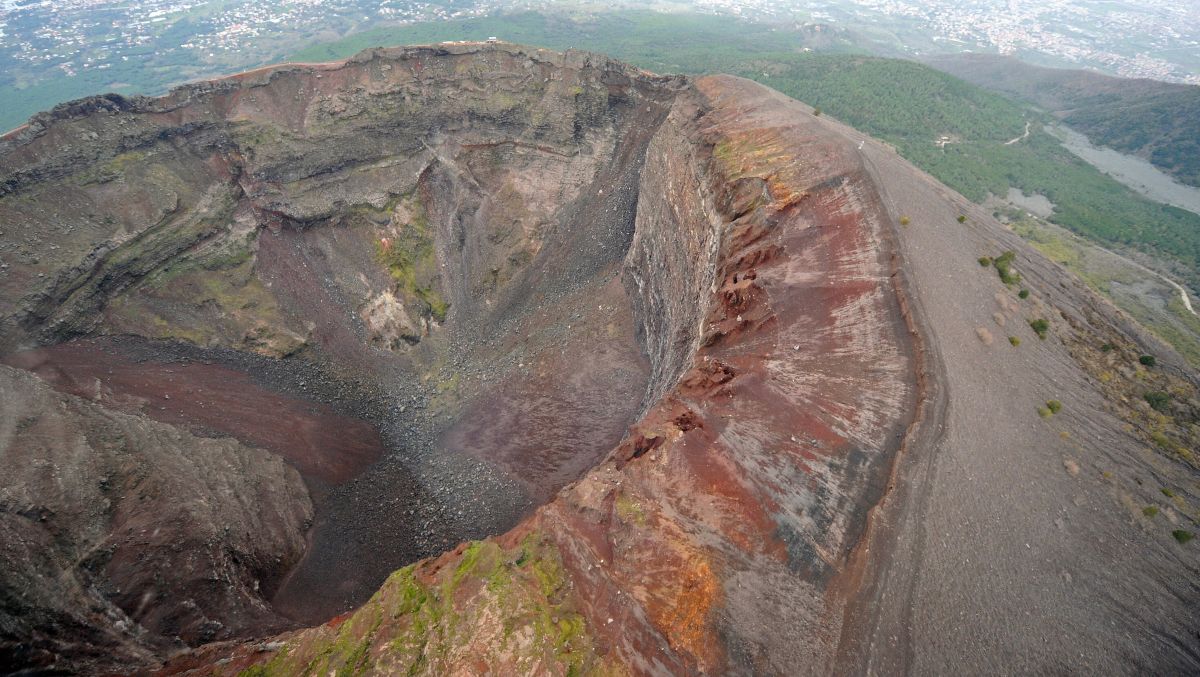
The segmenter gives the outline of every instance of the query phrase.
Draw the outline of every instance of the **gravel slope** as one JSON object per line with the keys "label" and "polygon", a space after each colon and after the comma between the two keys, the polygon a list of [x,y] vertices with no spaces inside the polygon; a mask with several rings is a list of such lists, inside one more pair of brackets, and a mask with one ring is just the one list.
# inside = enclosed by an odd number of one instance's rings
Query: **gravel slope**
{"label": "gravel slope", "polygon": [[[1160,492],[1160,487],[1195,486],[1196,472],[1181,462],[1167,462],[1128,432],[1102,397],[1096,383],[1072,356],[1063,337],[1089,340],[1112,327],[1069,327],[1057,311],[1078,321],[1091,310],[1113,317],[1119,313],[976,207],[908,164],[882,144],[867,140],[861,151],[897,224],[906,216],[910,225],[896,227],[911,299],[919,305],[932,379],[928,412],[913,451],[901,462],[899,490],[890,497],[882,531],[871,545],[873,580],[857,603],[842,646],[841,668],[873,674],[934,674],[1123,673],[1184,674],[1200,669],[1196,606],[1198,561],[1194,546],[1177,544],[1169,530],[1190,519]],[[1031,297],[1023,301],[976,258],[995,255],[1012,249]],[[1049,338],[1040,341],[1026,322],[1040,316],[1052,320]],[[1041,419],[1036,409],[1052,398],[1063,402],[1063,412]],[[1162,506],[1156,521],[1140,513],[1143,505]],[[980,338],[980,327],[995,337],[990,345]],[[1005,338],[1011,334],[1022,341],[1015,348]]]}

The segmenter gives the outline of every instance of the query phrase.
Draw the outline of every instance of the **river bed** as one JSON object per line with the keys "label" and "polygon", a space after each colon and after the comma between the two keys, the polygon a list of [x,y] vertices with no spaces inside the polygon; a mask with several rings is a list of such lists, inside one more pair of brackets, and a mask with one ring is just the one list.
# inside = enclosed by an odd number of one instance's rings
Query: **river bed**
{"label": "river bed", "polygon": [[1121,153],[1109,148],[1095,146],[1082,134],[1063,125],[1046,126],[1046,131],[1060,140],[1067,149],[1096,168],[1149,199],[1172,205],[1200,214],[1200,189],[1179,183],[1147,161],[1138,157]]}

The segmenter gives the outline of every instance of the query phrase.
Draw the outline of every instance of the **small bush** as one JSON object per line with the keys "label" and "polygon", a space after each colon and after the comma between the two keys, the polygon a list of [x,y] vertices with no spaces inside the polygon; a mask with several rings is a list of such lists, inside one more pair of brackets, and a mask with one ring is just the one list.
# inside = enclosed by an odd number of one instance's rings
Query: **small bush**
{"label": "small bush", "polygon": [[1151,355],[1143,355],[1139,357],[1139,362],[1143,365],[1149,367],[1154,367],[1156,364],[1156,360],[1155,356]]}
{"label": "small bush", "polygon": [[967,217],[964,215],[959,215],[957,218],[957,222],[961,224],[961,223],[965,223]]}
{"label": "small bush", "polygon": [[1050,418],[1054,413],[1045,407],[1038,407],[1037,411],[1038,415],[1042,418]]}
{"label": "small bush", "polygon": [[1061,402],[1057,400],[1050,400],[1046,402],[1046,408],[1050,410],[1052,414],[1056,414],[1060,412],[1063,406]]}
{"label": "small bush", "polygon": [[1168,488],[1164,487],[1160,489],[1160,490],[1163,495],[1169,498],[1173,498],[1175,495],[1173,491]]}
{"label": "small bush", "polygon": [[816,116],[820,116],[822,113],[822,109],[818,107],[814,107],[813,111],[813,115]]}
{"label": "small bush", "polygon": [[1019,346],[1021,342],[1019,338],[1015,336],[1009,336],[1008,339],[1011,345],[1015,347]]}
{"label": "small bush", "polygon": [[1040,339],[1045,339],[1049,328],[1049,324],[1047,320],[1038,318],[1029,322],[1030,327],[1033,329]]}
{"label": "small bush", "polygon": [[1011,265],[1015,257],[1015,251],[1009,250],[1004,252],[993,260],[993,264],[996,268],[1002,282],[1007,285],[1016,284],[1020,279],[1020,275],[1011,270]]}
{"label": "small bush", "polygon": [[1110,352],[1116,348],[1115,344],[1109,343],[1104,343],[1100,348],[1101,352],[1107,353]]}
{"label": "small bush", "polygon": [[907,216],[901,216],[898,222],[902,225],[909,225],[910,221],[909,217]]}
{"label": "small bush", "polygon": [[1152,391],[1144,394],[1145,401],[1155,410],[1161,413],[1168,413],[1171,398],[1170,394],[1162,391]]}
{"label": "small bush", "polygon": [[1018,294],[1020,299],[1026,299],[1029,297],[1030,293],[1028,289],[1021,289]]}
{"label": "small bush", "polygon": [[992,264],[992,258],[985,256],[979,258],[978,261],[981,267],[990,267]]}
{"label": "small bush", "polygon": [[1155,506],[1146,506],[1142,511],[1145,516],[1149,518],[1153,518],[1159,513],[1159,509]]}
{"label": "small bush", "polygon": [[1172,536],[1181,544],[1185,544],[1194,538],[1194,534],[1185,530],[1178,529],[1172,531]]}

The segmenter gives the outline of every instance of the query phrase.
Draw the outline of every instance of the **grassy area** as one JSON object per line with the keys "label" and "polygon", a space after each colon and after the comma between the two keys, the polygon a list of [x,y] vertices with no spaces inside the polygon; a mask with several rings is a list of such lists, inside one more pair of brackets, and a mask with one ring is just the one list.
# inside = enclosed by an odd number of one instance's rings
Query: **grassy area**
{"label": "grassy area", "polygon": [[1094,289],[1110,298],[1115,304],[1173,347],[1194,365],[1200,368],[1200,318],[1186,309],[1178,292],[1132,261],[1100,248],[1062,228],[1027,216],[1012,223],[1013,229],[1047,257],[1065,267]]}
{"label": "grassy area", "polygon": [[[609,660],[595,651],[595,640],[580,611],[559,551],[550,540],[534,532],[507,549],[492,541],[472,542],[462,550],[453,565],[440,569],[429,562],[414,564],[394,572],[372,598],[338,626],[332,623],[287,637],[274,655],[264,651],[255,657],[260,663],[241,671],[238,677],[267,677],[275,675],[442,674],[461,672],[468,662],[526,665],[531,672],[563,675],[616,674]],[[488,647],[495,647],[495,655],[463,656],[452,650],[470,645],[479,629],[498,630]]]}

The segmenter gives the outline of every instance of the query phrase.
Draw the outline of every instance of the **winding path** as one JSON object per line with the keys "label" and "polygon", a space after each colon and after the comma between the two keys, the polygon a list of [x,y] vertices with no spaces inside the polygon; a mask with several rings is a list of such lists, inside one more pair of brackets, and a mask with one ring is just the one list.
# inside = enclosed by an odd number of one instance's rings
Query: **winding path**
{"label": "winding path", "polygon": [[1026,121],[1024,130],[1023,134],[1008,141],[1003,144],[1006,145],[1012,145],[1021,141],[1025,139],[1030,135],[1031,123],[1030,121]]}

